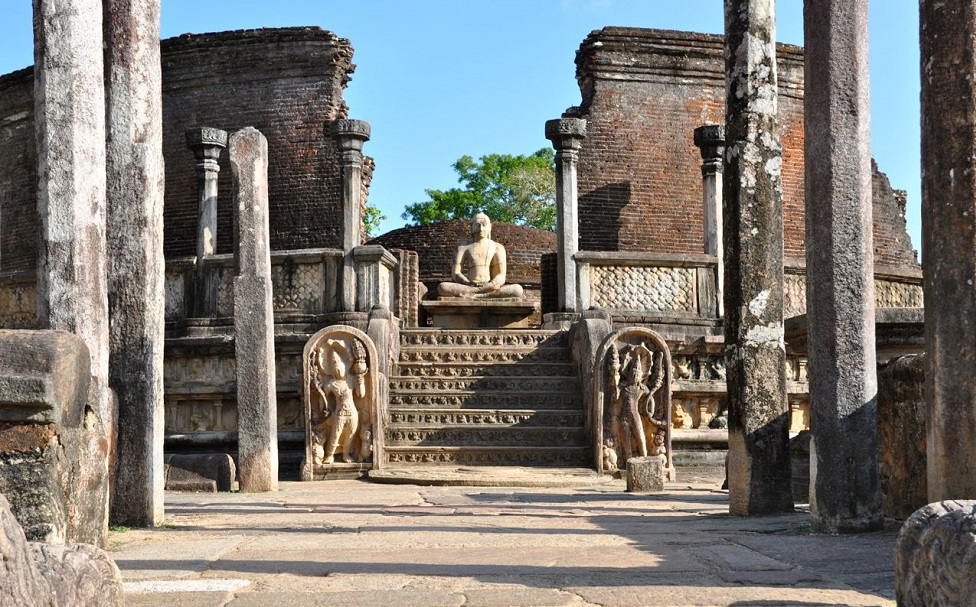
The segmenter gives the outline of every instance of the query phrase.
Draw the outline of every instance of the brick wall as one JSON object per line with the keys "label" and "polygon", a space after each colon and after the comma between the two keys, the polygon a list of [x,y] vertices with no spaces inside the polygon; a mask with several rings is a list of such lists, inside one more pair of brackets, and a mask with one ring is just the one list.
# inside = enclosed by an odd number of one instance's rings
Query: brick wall
{"label": "brick wall", "polygon": [[[193,255],[197,209],[197,186],[193,154],[185,145],[184,130],[197,126],[209,126],[231,131],[250,125],[258,129],[268,138],[271,246],[274,251],[315,247],[341,247],[341,174],[338,147],[327,132],[333,120],[348,116],[341,93],[354,69],[350,42],[318,28],[284,28],[183,36],[162,41],[164,158],[166,163],[165,228],[164,244],[166,257]],[[33,74],[31,68],[0,77],[0,145],[5,159],[0,165],[0,272],[35,269],[39,222],[36,211],[36,157],[33,120]],[[232,253],[232,188],[227,151],[222,152],[220,161],[217,252]],[[364,174],[368,185],[372,164]]]}
{"label": "brick wall", "polygon": [[[576,59],[582,102],[580,108],[571,108],[567,115],[587,118],[588,125],[579,165],[580,250],[638,251],[703,253],[701,158],[693,142],[693,130],[700,125],[724,123],[724,70],[723,45],[721,36],[660,30],[608,27],[591,33],[582,43]],[[801,47],[778,45],[779,104],[783,158],[784,233],[786,257],[804,258],[803,95],[803,57]],[[909,264],[914,257],[896,197],[882,174],[875,172],[876,253],[878,262],[892,265]]]}
{"label": "brick wall", "polygon": [[[378,244],[390,249],[402,249],[416,251],[419,257],[419,278],[427,284],[450,279],[456,248],[459,242],[470,238],[470,219],[455,219],[446,221],[395,230],[371,240],[368,244]],[[492,222],[492,239],[505,246],[508,260],[507,279],[509,283],[540,285],[540,258],[545,253],[555,252],[556,246],[556,236],[553,232],[499,222]]]}
{"label": "brick wall", "polygon": [[0,148],[2,155],[0,166],[0,272],[33,271],[36,265],[39,222],[36,206],[36,156],[33,114],[33,69],[26,69],[0,77]]}

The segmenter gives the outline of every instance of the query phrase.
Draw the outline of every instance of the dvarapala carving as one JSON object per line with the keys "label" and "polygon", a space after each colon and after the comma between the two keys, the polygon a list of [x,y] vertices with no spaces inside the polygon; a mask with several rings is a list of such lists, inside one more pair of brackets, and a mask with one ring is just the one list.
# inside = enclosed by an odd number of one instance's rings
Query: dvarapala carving
{"label": "dvarapala carving", "polygon": [[669,350],[664,340],[654,331],[643,328],[626,328],[610,334],[604,341],[596,355],[594,371],[595,398],[593,419],[597,422],[594,429],[596,467],[600,471],[611,471],[616,466],[624,467],[627,459],[632,457],[665,456],[668,475],[673,478],[670,417],[671,405],[672,362]]}
{"label": "dvarapala carving", "polygon": [[371,339],[363,332],[349,326],[334,325],[318,331],[304,347],[303,370],[306,423],[306,457],[303,466],[303,480],[313,480],[326,467],[333,465],[337,458],[348,464],[371,463],[374,449],[374,421],[378,415],[378,385],[377,354]]}

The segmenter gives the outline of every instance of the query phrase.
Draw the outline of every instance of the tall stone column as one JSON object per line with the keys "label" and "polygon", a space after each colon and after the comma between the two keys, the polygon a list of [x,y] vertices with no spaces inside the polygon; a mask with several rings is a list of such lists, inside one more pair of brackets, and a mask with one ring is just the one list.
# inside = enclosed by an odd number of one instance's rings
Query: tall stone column
{"label": "tall stone column", "polygon": [[268,191],[268,146],[266,138],[254,128],[247,127],[229,136],[229,153],[234,185],[235,217],[235,249],[234,314],[237,392],[239,473],[241,491],[276,491],[278,484],[277,414],[271,269],[269,240]]}
{"label": "tall stone column", "polygon": [[925,393],[927,417],[927,465],[928,497],[930,502],[954,499],[976,499],[976,382],[972,381],[976,374],[976,102],[976,5],[970,0],[920,1],[921,37],[922,191],[923,259],[927,363]]}
{"label": "tall stone column", "polygon": [[113,417],[108,396],[109,329],[106,268],[105,113],[101,0],[34,0],[35,80],[35,126],[38,167],[38,211],[41,222],[37,294],[39,327],[65,330],[79,335],[86,343],[91,359],[93,406],[103,423],[110,424]]}
{"label": "tall stone column", "polygon": [[723,222],[723,158],[725,151],[725,128],[721,125],[705,125],[694,129],[694,144],[699,147],[702,160],[704,237],[704,254],[717,256],[716,290],[718,294],[717,303],[717,315],[721,318],[724,314],[724,303],[723,299],[724,285]]}
{"label": "tall stone column", "polygon": [[807,302],[811,430],[810,505],[815,526],[827,532],[855,532],[878,529],[883,523],[878,462],[877,400],[873,258],[872,185],[868,59],[867,0],[806,0],[804,4],[805,43],[805,167]]}
{"label": "tall stone column", "polygon": [[781,180],[781,149],[777,127],[777,92],[774,0],[725,0],[727,98],[726,146],[724,180],[725,330],[729,424],[728,476],[730,492],[730,513],[737,515],[761,515],[792,510],[790,459],[788,448],[789,410],[786,394],[783,313],[783,226]]}
{"label": "tall stone column", "polygon": [[211,317],[217,314],[217,293],[218,287],[216,273],[205,271],[203,260],[215,253],[216,245],[219,160],[221,151],[227,146],[228,135],[225,131],[209,127],[199,127],[185,131],[186,145],[193,151],[197,162],[195,166],[198,179],[198,215],[196,239],[196,257],[195,290],[193,313],[194,317]]}
{"label": "tall stone column", "polygon": [[108,293],[110,324],[109,380],[119,402],[117,464],[111,510],[113,523],[135,526],[153,526],[162,522],[164,477],[163,464],[164,413],[163,390],[163,357],[165,333],[163,226],[164,162],[162,152],[162,112],[159,34],[160,28],[160,0],[104,0],[104,17],[106,77],[108,232]]}
{"label": "tall stone column", "polygon": [[586,121],[578,118],[564,118],[546,121],[545,134],[555,148],[556,180],[557,229],[557,268],[558,302],[559,310],[565,312],[579,312],[578,302],[576,265],[573,256],[578,250],[578,199],[577,166],[582,142],[586,134]]}
{"label": "tall stone column", "polygon": [[368,122],[358,120],[340,119],[333,124],[332,133],[338,141],[342,155],[343,207],[343,246],[344,258],[343,263],[341,307],[344,312],[356,311],[356,274],[355,261],[352,254],[353,249],[361,244],[362,216],[362,190],[363,144],[370,139],[370,126]]}

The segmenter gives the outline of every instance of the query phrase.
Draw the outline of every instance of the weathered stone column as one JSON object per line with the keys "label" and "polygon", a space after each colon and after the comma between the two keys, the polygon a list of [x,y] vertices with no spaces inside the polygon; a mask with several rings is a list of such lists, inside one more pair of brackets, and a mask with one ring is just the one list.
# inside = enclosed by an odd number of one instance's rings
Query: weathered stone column
{"label": "weathered stone column", "polygon": [[927,444],[928,498],[930,502],[958,499],[976,499],[976,381],[976,265],[976,91],[976,5],[971,1],[956,0],[942,1],[924,0],[920,1],[921,37],[922,183],[923,254],[926,344],[928,366],[925,376],[925,398],[927,402]]}
{"label": "weathered stone column", "polygon": [[810,505],[815,526],[827,532],[856,532],[877,529],[883,524],[878,458],[872,199],[868,57],[867,0],[805,0],[804,11],[806,49],[805,72],[805,166],[807,305],[811,428]]}
{"label": "weathered stone column", "polygon": [[724,179],[725,328],[729,430],[728,476],[730,492],[730,513],[738,515],[759,515],[792,510],[790,458],[788,448],[789,410],[786,395],[783,313],[783,227],[781,181],[781,148],[776,127],[777,103],[774,0],[725,0],[727,97],[726,148]]}
{"label": "weathered stone column", "polygon": [[108,396],[109,341],[106,266],[105,117],[101,0],[34,0],[35,80],[35,124],[38,166],[38,212],[41,220],[37,294],[39,327],[73,332],[85,341],[91,358],[93,406],[104,424],[113,419]]}
{"label": "weathered stone column", "polygon": [[723,242],[723,158],[725,151],[725,128],[721,125],[705,125],[694,129],[694,144],[699,147],[702,160],[704,235],[704,254],[717,256],[716,290],[718,295],[717,302],[717,315],[721,318],[724,314],[724,265]]}
{"label": "weathered stone column", "polygon": [[109,381],[118,401],[117,464],[111,510],[113,523],[135,526],[154,526],[163,520],[163,438],[164,432],[163,363],[165,316],[163,226],[164,162],[162,152],[162,112],[159,34],[160,28],[160,0],[104,0],[104,17],[106,77],[108,232],[114,236],[108,241],[108,281],[110,328]]}
{"label": "weathered stone column", "polygon": [[269,237],[268,194],[268,146],[266,138],[254,128],[248,127],[232,134],[229,139],[229,153],[234,185],[235,217],[235,250],[234,313],[238,420],[238,446],[240,486],[242,491],[274,491],[278,485],[277,415],[271,270]]}
{"label": "weathered stone column", "polygon": [[357,120],[341,119],[335,121],[332,127],[332,133],[338,140],[342,155],[343,203],[343,244],[344,258],[343,265],[341,311],[351,312],[356,310],[356,265],[352,253],[353,249],[361,244],[362,216],[362,190],[363,144],[370,139],[370,126],[368,122]]}
{"label": "weathered stone column", "polygon": [[586,121],[578,118],[562,118],[545,122],[545,135],[552,143],[555,150],[556,179],[557,231],[557,268],[558,302],[559,310],[565,312],[575,312],[579,310],[578,302],[576,265],[573,256],[578,250],[578,200],[577,167],[580,149],[586,134]]}
{"label": "weathered stone column", "polygon": [[217,274],[204,268],[204,259],[214,254],[216,246],[219,158],[221,152],[227,145],[228,132],[210,127],[199,127],[185,131],[186,145],[193,151],[197,161],[196,170],[198,181],[198,213],[196,247],[195,288],[193,315],[197,317],[211,317],[217,314]]}

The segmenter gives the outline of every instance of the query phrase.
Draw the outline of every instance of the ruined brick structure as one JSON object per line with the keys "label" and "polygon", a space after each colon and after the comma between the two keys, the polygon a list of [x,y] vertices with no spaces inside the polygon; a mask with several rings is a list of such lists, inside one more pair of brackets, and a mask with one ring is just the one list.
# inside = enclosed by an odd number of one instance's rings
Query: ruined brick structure
{"label": "ruined brick structure", "polygon": [[[706,124],[725,124],[723,42],[721,36],[675,31],[609,27],[592,32],[583,42],[576,56],[577,75],[582,95],[582,104],[566,113],[587,119],[587,136],[580,153],[579,184],[580,249],[586,251],[646,251],[695,254],[702,252],[703,230],[701,158],[693,143],[693,129]],[[802,259],[804,255],[803,81],[803,48],[782,44],[778,45],[779,117],[783,150],[783,192],[785,257]],[[904,193],[891,189],[886,177],[876,170],[874,184],[876,264],[912,268],[918,267],[904,226]]]}

